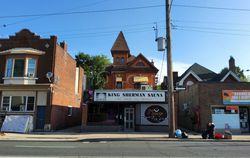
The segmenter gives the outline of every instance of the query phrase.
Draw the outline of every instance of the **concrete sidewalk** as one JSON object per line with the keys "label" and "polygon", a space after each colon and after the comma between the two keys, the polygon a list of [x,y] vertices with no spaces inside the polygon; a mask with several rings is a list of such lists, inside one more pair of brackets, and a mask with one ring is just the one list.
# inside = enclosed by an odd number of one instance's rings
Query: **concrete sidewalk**
{"label": "concrete sidewalk", "polygon": [[206,140],[201,138],[201,135],[189,134],[189,138],[187,139],[168,138],[168,133],[152,133],[134,132],[124,133],[126,132],[104,133],[64,133],[52,132],[48,132],[46,133],[33,133],[29,134],[9,133],[5,133],[0,135],[0,141],[32,141],[91,141],[124,141],[243,141],[250,142],[250,135],[233,135],[232,140],[227,139],[213,140]]}

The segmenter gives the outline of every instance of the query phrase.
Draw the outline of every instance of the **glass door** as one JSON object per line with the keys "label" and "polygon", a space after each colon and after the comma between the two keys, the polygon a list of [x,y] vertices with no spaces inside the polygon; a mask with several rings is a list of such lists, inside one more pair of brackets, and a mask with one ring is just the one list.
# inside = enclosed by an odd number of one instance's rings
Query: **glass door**
{"label": "glass door", "polygon": [[248,108],[240,108],[239,111],[240,123],[240,127],[242,132],[249,132],[249,119]]}
{"label": "glass door", "polygon": [[134,108],[124,108],[124,131],[134,131]]}

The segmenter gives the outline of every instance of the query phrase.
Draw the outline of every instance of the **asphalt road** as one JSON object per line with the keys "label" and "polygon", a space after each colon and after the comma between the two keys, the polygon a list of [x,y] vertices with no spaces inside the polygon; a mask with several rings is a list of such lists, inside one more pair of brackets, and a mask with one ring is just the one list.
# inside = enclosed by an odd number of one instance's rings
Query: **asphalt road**
{"label": "asphalt road", "polygon": [[69,156],[72,157],[110,157],[108,158],[117,157],[183,157],[250,157],[250,142],[219,142],[199,141],[195,142],[191,141],[101,141],[89,140],[91,141],[73,142],[35,142],[13,141],[0,141],[0,157],[65,157]]}

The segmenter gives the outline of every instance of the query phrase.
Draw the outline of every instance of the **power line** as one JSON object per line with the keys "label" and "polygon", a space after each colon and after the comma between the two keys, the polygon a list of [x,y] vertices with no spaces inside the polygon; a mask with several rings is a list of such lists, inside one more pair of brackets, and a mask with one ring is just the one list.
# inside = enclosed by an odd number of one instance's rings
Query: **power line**
{"label": "power line", "polygon": [[[6,27],[12,25],[19,24],[20,23],[27,22],[43,18],[45,16],[41,16],[37,17],[29,19],[18,21],[6,24],[4,24],[1,26]],[[80,8],[92,6],[102,3],[106,1],[109,1],[107,0],[100,0],[102,1],[93,2],[95,3],[90,3],[80,6],[65,10],[66,11],[61,12],[61,13],[72,10],[76,9],[80,9]]]}
{"label": "power line", "polygon": [[192,26],[178,25],[174,25],[174,28],[187,28],[196,29],[211,30],[217,30],[224,31],[228,31],[232,32],[230,31],[245,32],[250,32],[250,30],[240,29],[228,29],[224,28],[212,27],[202,27]]}
{"label": "power line", "polygon": [[[145,9],[154,8],[163,7],[166,5],[162,4],[160,5],[154,5],[144,6],[134,7],[122,8],[112,9],[94,10],[85,11],[71,12],[58,12],[52,13],[34,14],[14,15],[10,15],[0,16],[1,19],[6,18],[19,18],[30,17],[47,16],[65,15],[80,14],[100,13],[107,12],[112,12],[123,11],[134,10]],[[185,5],[179,4],[172,4],[173,7],[179,7],[192,8],[205,9],[222,10],[235,11],[239,11],[250,12],[250,9],[240,8],[227,8],[223,7],[205,6]]]}
{"label": "power line", "polygon": [[227,35],[240,36],[243,36],[250,37],[250,34],[242,34],[232,33],[228,33],[213,31],[207,31],[196,29],[189,29],[181,28],[177,28],[173,30],[189,31],[192,32],[209,33],[212,34]]}
{"label": "power line", "polygon": [[172,6],[176,7],[180,7],[191,8],[206,9],[219,10],[235,11],[250,12],[250,9],[240,8],[231,8],[221,7],[207,6],[202,6],[190,5],[186,5],[176,4]]}
{"label": "power line", "polygon": [[96,10],[82,11],[74,12],[70,12],[58,13],[60,12],[55,13],[51,13],[35,14],[30,14],[18,15],[14,15],[0,16],[1,19],[6,18],[19,18],[30,17],[47,16],[51,16],[64,15],[81,14],[97,13],[110,12],[122,11],[135,10],[143,9],[156,8],[165,6],[163,5],[152,5],[150,6],[134,7],[122,8],[112,9]]}
{"label": "power line", "polygon": [[186,20],[172,19],[172,22],[177,23],[191,23],[206,24],[212,24],[227,25],[248,25],[246,26],[250,25],[250,23],[239,23],[225,22],[211,21],[202,21],[190,20]]}

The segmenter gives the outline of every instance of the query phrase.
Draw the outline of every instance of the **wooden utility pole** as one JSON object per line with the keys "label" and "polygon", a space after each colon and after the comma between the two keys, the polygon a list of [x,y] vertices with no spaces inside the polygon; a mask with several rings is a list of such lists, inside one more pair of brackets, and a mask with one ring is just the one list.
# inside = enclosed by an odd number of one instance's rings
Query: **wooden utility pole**
{"label": "wooden utility pole", "polygon": [[167,45],[166,43],[167,51],[167,67],[168,85],[168,97],[169,115],[169,136],[170,138],[174,138],[175,136],[175,115],[174,100],[174,96],[173,91],[174,93],[173,86],[173,81],[172,64],[172,57],[171,40],[171,27],[170,10],[170,0],[166,0],[166,37]]}

